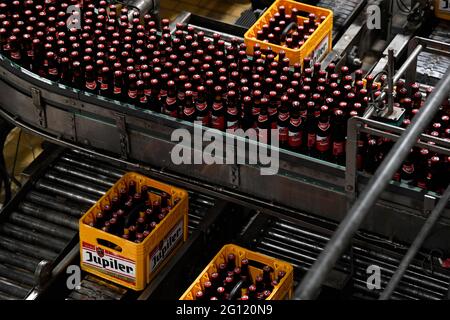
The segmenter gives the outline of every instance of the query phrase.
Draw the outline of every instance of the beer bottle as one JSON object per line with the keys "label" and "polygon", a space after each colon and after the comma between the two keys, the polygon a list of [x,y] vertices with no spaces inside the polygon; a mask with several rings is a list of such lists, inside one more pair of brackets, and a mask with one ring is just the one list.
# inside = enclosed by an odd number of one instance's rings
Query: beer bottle
{"label": "beer bottle", "polygon": [[256,276],[255,280],[256,292],[259,293],[263,291],[264,291],[264,281],[262,276],[258,275],[259,276]]}
{"label": "beer bottle", "polygon": [[378,166],[379,162],[378,152],[377,147],[377,143],[376,139],[370,138],[367,142],[366,154],[364,158],[364,168],[366,172],[373,174]]}
{"label": "beer bottle", "polygon": [[[446,183],[445,180],[448,176],[448,170],[444,171],[442,170],[441,161],[440,157],[436,155],[430,158],[429,167],[429,173],[427,177],[427,178],[429,189],[433,191],[438,193],[442,193],[444,188],[445,188],[448,183],[448,179]],[[444,174],[447,173],[447,176]]]}
{"label": "beer bottle", "polygon": [[278,119],[279,143],[280,147],[284,148],[288,146],[289,142],[289,132],[290,114],[289,109],[290,105],[290,100],[288,96],[284,94],[281,98],[281,104],[278,113]]}
{"label": "beer bottle", "polygon": [[312,156],[316,153],[314,152],[316,145],[316,137],[317,125],[318,121],[316,117],[315,116],[315,103],[311,101],[307,103],[307,118],[305,130],[306,132],[307,142],[306,147],[306,151],[308,155]]}
{"label": "beer bottle", "polygon": [[337,109],[334,113],[333,126],[331,130],[332,152],[333,161],[340,165],[345,165],[345,158],[346,130],[344,114],[343,110]]}
{"label": "beer bottle", "polygon": [[226,129],[229,130],[237,130],[239,127],[239,115],[237,105],[237,96],[235,91],[229,91],[227,94],[227,98],[226,117]]}
{"label": "beer bottle", "polygon": [[160,99],[160,90],[161,92],[160,84],[158,79],[153,78],[150,82],[151,89],[150,90],[150,95],[148,96],[149,104],[150,109],[156,112],[162,112],[162,105]]}
{"label": "beer bottle", "polygon": [[330,118],[328,110],[328,107],[324,105],[321,107],[318,122],[316,134],[316,149],[319,159],[327,160],[329,156],[330,146],[331,145],[330,140],[331,130],[330,122]]}
{"label": "beer bottle", "polygon": [[95,217],[95,225],[94,223],[95,228],[100,229],[104,226],[105,221],[105,217],[102,211],[98,211]]}
{"label": "beer bottle", "polygon": [[193,92],[191,91],[186,91],[185,96],[183,110],[183,119],[186,121],[192,122],[196,120],[196,108],[194,104],[193,97]]}
{"label": "beer bottle", "polygon": [[110,75],[110,71],[109,67],[105,66],[104,68],[103,66],[99,73],[99,94],[102,96],[107,97],[111,97],[112,95],[112,87]]}
{"label": "beer bottle", "polygon": [[277,280],[279,284],[284,277],[285,277],[286,273],[286,272],[282,270],[281,269],[278,273],[276,281]]}
{"label": "beer bottle", "polygon": [[197,96],[195,104],[197,117],[196,120],[201,122],[203,126],[207,126],[206,127],[210,125],[211,117],[211,113],[208,107],[206,99],[206,90],[204,86],[198,86],[197,89]]}
{"label": "beer bottle", "polygon": [[218,265],[218,272],[220,281],[222,284],[227,275],[227,265],[224,263],[222,263]]}
{"label": "beer bottle", "polygon": [[209,277],[212,284],[212,286],[214,290],[218,288],[223,282],[220,277],[219,273],[218,272],[214,272],[210,274],[210,277]]}
{"label": "beer bottle", "polygon": [[229,253],[227,257],[227,265],[226,267],[227,271],[234,271],[234,270],[236,266],[236,257],[233,253]]}
{"label": "beer bottle", "polygon": [[425,190],[428,190],[428,184],[427,182],[429,166],[428,165],[429,159],[430,153],[429,155],[429,150],[425,148],[421,148],[419,152],[419,155],[416,168],[416,186]]}
{"label": "beer bottle", "polygon": [[96,78],[94,73],[95,71],[93,66],[91,65],[87,65],[85,69],[85,84],[84,89],[89,92],[97,94],[97,85]]}
{"label": "beer bottle", "polygon": [[175,82],[171,80],[170,79],[167,83],[167,96],[164,101],[162,110],[164,114],[169,115],[176,118],[178,117],[177,100],[177,96],[176,91]]}
{"label": "beer bottle", "polygon": [[118,101],[123,101],[125,96],[123,90],[124,86],[124,82],[123,75],[122,71],[118,70],[117,69],[114,73],[113,90],[113,96],[112,94],[113,99],[117,100]]}
{"label": "beer bottle", "polygon": [[272,269],[271,267],[266,265],[266,266],[263,267],[263,277],[262,275],[264,286],[266,289],[270,288],[271,283],[272,281],[271,277]]}
{"label": "beer bottle", "polygon": [[412,149],[406,160],[403,162],[401,170],[401,182],[406,184],[411,185],[415,182],[415,174],[416,176],[413,155],[413,151]]}
{"label": "beer bottle", "polygon": [[303,119],[300,115],[300,110],[301,106],[299,101],[293,101],[290,115],[290,119],[288,129],[289,130],[288,135],[288,144],[290,149],[296,151],[300,151],[303,143],[303,136],[304,126]]}
{"label": "beer bottle", "polygon": [[199,301],[205,300],[206,297],[205,296],[203,292],[203,291],[200,290],[196,292],[195,296],[195,300],[201,300]]}
{"label": "beer bottle", "polygon": [[248,287],[248,294],[249,300],[256,300],[257,296],[256,298],[257,292],[257,288],[255,284],[253,284]]}
{"label": "beer bottle", "polygon": [[227,293],[230,293],[233,289],[235,284],[234,279],[232,276],[227,276],[224,281],[224,287]]}
{"label": "beer bottle", "polygon": [[223,90],[221,86],[216,86],[214,89],[214,102],[212,106],[212,108],[211,123],[213,128],[223,131],[225,130],[225,112],[222,98]]}
{"label": "beer bottle", "polygon": [[267,98],[262,97],[260,106],[259,110],[259,113],[257,117],[257,122],[258,140],[259,142],[268,144],[270,139],[270,135],[269,130],[271,129],[270,124],[270,122],[268,112],[268,102]]}
{"label": "beer bottle", "polygon": [[270,296],[272,292],[269,290],[264,290],[263,293],[263,300],[267,300]]}
{"label": "beer bottle", "polygon": [[145,110],[149,108],[148,99],[146,94],[145,93],[145,86],[144,81],[140,80],[137,80],[136,82],[137,98],[138,104],[136,105]]}
{"label": "beer bottle", "polygon": [[223,286],[219,286],[221,287],[218,287],[216,291],[216,295],[218,300],[226,300],[226,298],[227,294],[225,288]]}
{"label": "beer bottle", "polygon": [[144,239],[144,235],[141,233],[137,233],[134,241],[136,243],[142,243]]}

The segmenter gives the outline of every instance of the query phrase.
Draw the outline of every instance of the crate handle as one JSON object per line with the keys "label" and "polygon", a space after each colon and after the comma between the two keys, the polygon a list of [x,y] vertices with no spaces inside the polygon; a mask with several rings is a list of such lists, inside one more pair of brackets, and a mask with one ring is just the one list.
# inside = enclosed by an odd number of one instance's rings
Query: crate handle
{"label": "crate handle", "polygon": [[110,241],[105,239],[97,238],[97,242],[99,245],[107,247],[107,248],[115,251],[122,252],[123,248],[118,245]]}
{"label": "crate handle", "polygon": [[285,40],[286,36],[291,29],[296,28],[297,28],[298,24],[295,22],[293,21],[289,24],[288,24],[282,32],[281,35],[281,39]]}

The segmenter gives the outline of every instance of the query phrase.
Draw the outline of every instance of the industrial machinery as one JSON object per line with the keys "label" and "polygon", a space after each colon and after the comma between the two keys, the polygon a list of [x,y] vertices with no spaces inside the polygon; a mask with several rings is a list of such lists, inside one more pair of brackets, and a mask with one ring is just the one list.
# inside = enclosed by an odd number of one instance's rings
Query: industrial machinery
{"label": "industrial machinery", "polygon": [[[380,83],[382,96],[370,103],[365,114],[351,118],[347,123],[346,163],[336,164],[286,149],[268,146],[269,150],[279,155],[279,170],[272,175],[260,175],[263,165],[250,163],[248,154],[240,164],[174,164],[170,154],[178,143],[171,138],[175,129],[203,135],[206,130],[196,124],[68,87],[41,77],[19,66],[4,55],[0,55],[0,140],[3,144],[10,129],[17,127],[47,140],[46,149],[26,172],[29,180],[11,200],[12,181],[0,156],[0,187],[5,188],[5,204],[0,214],[0,299],[178,299],[206,264],[225,243],[233,242],[294,264],[295,299],[332,298],[379,299],[448,299],[450,275],[444,262],[450,254],[448,229],[450,222],[449,188],[441,194],[390,180],[412,147],[423,147],[446,157],[450,157],[450,141],[422,133],[445,98],[450,98],[450,27],[448,1],[359,0],[345,1],[303,1],[334,11],[333,48],[320,63],[324,70],[332,62],[339,68],[344,65],[353,70],[360,69]],[[80,263],[76,220],[126,171],[136,171],[186,189],[190,196],[190,237],[165,268],[143,292],[135,292],[84,273],[79,287],[66,288],[66,267]],[[233,26],[188,12],[180,14],[170,27],[174,35],[177,24],[182,23],[204,33],[209,38],[218,33],[226,43],[243,42],[244,34],[272,1],[256,1]],[[400,125],[404,110],[395,105],[392,94],[395,84],[402,79],[409,83],[419,83],[421,92],[436,87],[407,130]],[[357,165],[359,134],[385,138],[397,143],[385,156],[374,175],[359,171]],[[159,1],[125,1],[131,20],[134,12],[142,17],[149,12],[159,21]],[[367,269],[374,264],[382,269],[381,288],[367,287]],[[371,24],[375,8],[379,9],[381,31]],[[201,153],[207,144],[186,147],[190,154]],[[243,139],[246,149],[250,149],[255,142]],[[231,137],[229,133],[219,132],[224,142]]]}

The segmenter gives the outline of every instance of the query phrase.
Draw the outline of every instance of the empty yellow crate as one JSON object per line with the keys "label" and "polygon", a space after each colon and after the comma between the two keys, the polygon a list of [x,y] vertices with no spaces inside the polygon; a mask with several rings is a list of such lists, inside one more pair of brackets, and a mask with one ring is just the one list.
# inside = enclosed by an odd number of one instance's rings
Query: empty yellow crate
{"label": "empty yellow crate", "polygon": [[[250,262],[255,261],[261,264],[270,266],[274,270],[274,274],[278,274],[279,271],[283,271],[286,273],[276,288],[275,287],[268,299],[269,300],[283,300],[292,298],[293,288],[293,268],[291,264],[285,262],[260,253],[254,252],[249,250],[232,244],[229,244],[224,246],[197,278],[185,293],[181,296],[180,300],[193,300],[197,292],[203,289],[203,283],[209,280],[209,275],[212,273],[217,271],[217,265],[226,262],[226,258],[231,252],[236,256],[236,265],[240,266],[242,260],[247,258]],[[263,271],[250,265],[249,269],[252,279]]]}
{"label": "empty yellow crate", "polygon": [[[126,173],[79,221],[81,266],[84,270],[121,285],[138,291],[143,290],[187,238],[188,234],[188,195],[186,191],[157,181],[136,173]],[[161,190],[171,195],[171,203],[172,207],[174,199],[179,198],[178,202],[167,215],[145,239],[142,243],[136,243],[87,225],[95,220],[96,213],[102,209],[106,204],[110,204],[113,197],[117,196],[119,188],[128,186],[130,181],[136,181],[137,191],[144,185]],[[151,201],[157,200],[158,196],[151,194]],[[112,246],[104,246],[105,241],[110,242]]]}
{"label": "empty yellow crate", "polygon": [[[253,55],[253,47],[257,42],[263,48],[269,47],[275,52],[285,51],[287,56],[290,60],[290,64],[300,63],[302,66],[304,57],[311,57],[314,62],[322,60],[332,48],[333,14],[331,10],[305,4],[293,1],[285,0],[277,0],[272,4],[256,22],[245,34],[244,36],[247,47],[247,54]],[[326,18],[304,44],[300,49],[291,49],[287,47],[262,41],[256,38],[257,31],[262,29],[262,26],[269,23],[270,18],[276,13],[281,5],[286,6],[286,13],[289,14],[294,7],[301,12],[309,13],[313,13],[319,16],[325,16]],[[307,18],[307,17],[298,16],[299,22]]]}

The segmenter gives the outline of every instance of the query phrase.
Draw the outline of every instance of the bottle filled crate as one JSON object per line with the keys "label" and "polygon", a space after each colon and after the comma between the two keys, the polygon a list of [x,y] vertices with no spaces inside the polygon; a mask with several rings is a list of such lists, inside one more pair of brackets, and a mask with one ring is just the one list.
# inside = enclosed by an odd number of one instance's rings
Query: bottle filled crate
{"label": "bottle filled crate", "polygon": [[182,190],[135,173],[127,173],[93,206],[86,213],[80,220],[80,242],[81,268],[86,271],[137,291],[143,290],[187,238],[188,216],[188,196],[186,191]]}
{"label": "bottle filled crate", "polygon": [[229,244],[224,246],[181,297],[180,300],[282,300],[291,298],[293,290],[293,268],[291,264],[270,257],[232,244]]}
{"label": "bottle filled crate", "polygon": [[332,48],[333,12],[327,9],[309,5],[303,3],[287,0],[277,0],[267,9],[250,29],[245,34],[245,42],[247,46],[248,53],[252,56],[254,44],[258,44],[264,49],[269,47],[276,53],[283,51],[290,60],[291,65],[298,63],[303,64],[303,59],[307,57],[311,58],[314,62],[321,61]]}

